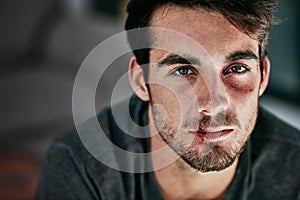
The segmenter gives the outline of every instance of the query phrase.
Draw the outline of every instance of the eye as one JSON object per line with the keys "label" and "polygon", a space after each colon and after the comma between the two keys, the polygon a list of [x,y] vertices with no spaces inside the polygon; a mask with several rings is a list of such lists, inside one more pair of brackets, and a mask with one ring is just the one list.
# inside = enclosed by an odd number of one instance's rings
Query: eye
{"label": "eye", "polygon": [[175,75],[180,76],[186,76],[194,72],[188,67],[179,67],[181,68],[177,68],[174,72]]}
{"label": "eye", "polygon": [[225,74],[234,73],[239,74],[243,74],[250,70],[249,68],[241,64],[236,64],[238,65],[234,65],[230,67],[229,68],[229,69],[225,71]]}

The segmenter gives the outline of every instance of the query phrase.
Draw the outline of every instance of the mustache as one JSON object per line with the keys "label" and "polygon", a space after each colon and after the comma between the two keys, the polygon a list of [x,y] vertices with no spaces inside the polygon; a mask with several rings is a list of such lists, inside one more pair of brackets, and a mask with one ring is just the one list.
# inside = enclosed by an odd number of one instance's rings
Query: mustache
{"label": "mustache", "polygon": [[227,111],[228,112],[223,112],[217,113],[217,114],[212,116],[210,115],[204,115],[199,119],[193,119],[185,121],[183,123],[182,127],[185,128],[193,128],[198,127],[199,129],[203,129],[207,127],[213,127],[211,128],[222,126],[236,126],[240,127],[240,124],[238,120],[237,119],[236,114],[232,113]]}

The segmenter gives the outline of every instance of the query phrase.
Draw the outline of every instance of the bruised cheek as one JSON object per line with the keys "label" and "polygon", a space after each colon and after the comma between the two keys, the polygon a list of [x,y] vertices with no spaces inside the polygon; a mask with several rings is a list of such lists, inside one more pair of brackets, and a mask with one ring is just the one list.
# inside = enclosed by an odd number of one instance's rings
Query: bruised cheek
{"label": "bruised cheek", "polygon": [[226,76],[225,79],[227,86],[231,88],[230,89],[235,91],[242,95],[249,95],[255,93],[258,88],[257,79],[254,77],[247,77],[246,79],[242,79],[240,80],[237,78],[233,76]]}

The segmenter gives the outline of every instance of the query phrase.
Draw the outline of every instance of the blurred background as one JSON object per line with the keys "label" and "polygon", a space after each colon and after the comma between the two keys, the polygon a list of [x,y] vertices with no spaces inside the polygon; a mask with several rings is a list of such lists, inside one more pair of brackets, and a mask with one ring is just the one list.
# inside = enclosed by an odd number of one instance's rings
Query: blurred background
{"label": "blurred background", "polygon": [[[124,8],[125,0],[22,0],[0,0],[0,23],[1,27],[0,40],[0,114],[0,199],[33,199],[43,157],[48,146],[54,137],[74,127],[72,116],[72,89],[77,70],[88,53],[102,41],[123,30]],[[272,27],[270,38],[269,53],[272,64],[271,81],[267,91],[262,99],[262,104],[281,118],[296,127],[300,129],[300,63],[299,54],[300,38],[299,14],[300,1],[294,0],[280,0],[277,16],[284,20],[281,25]],[[129,55],[123,55],[112,64],[101,79],[96,96],[96,109],[100,110],[109,103],[111,97],[109,93],[120,75],[127,70],[127,66]]]}

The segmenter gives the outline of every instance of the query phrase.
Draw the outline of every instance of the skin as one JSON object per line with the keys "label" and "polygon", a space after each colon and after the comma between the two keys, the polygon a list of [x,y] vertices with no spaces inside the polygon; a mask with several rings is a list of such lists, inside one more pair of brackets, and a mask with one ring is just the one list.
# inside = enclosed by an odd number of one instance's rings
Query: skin
{"label": "skin", "polygon": [[[163,156],[167,157],[180,155],[180,158],[170,165],[154,172],[165,199],[222,199],[235,174],[238,158],[255,125],[258,111],[258,99],[263,93],[268,83],[270,64],[268,58],[264,58],[264,66],[263,77],[260,76],[258,45],[257,41],[235,28],[228,20],[218,13],[206,11],[200,8],[193,9],[172,5],[159,8],[153,15],[150,26],[175,30],[188,36],[202,46],[205,51],[197,54],[194,49],[182,48],[182,55],[187,55],[196,59],[200,62],[189,64],[176,59],[176,54],[165,50],[155,49],[150,50],[150,63],[154,63],[149,67],[149,87],[146,86],[142,68],[138,64],[135,57],[131,59],[129,67],[129,79],[136,94],[144,101],[150,101],[149,108],[149,115],[151,138],[151,147],[153,151],[168,145],[170,150],[159,158],[153,156],[152,163],[154,167],[164,160]],[[213,133],[218,136],[226,132],[226,136],[210,139],[199,137],[199,129],[203,129]],[[171,41],[162,40],[156,35],[157,42],[162,43]],[[176,44],[180,50],[182,44]]]}

